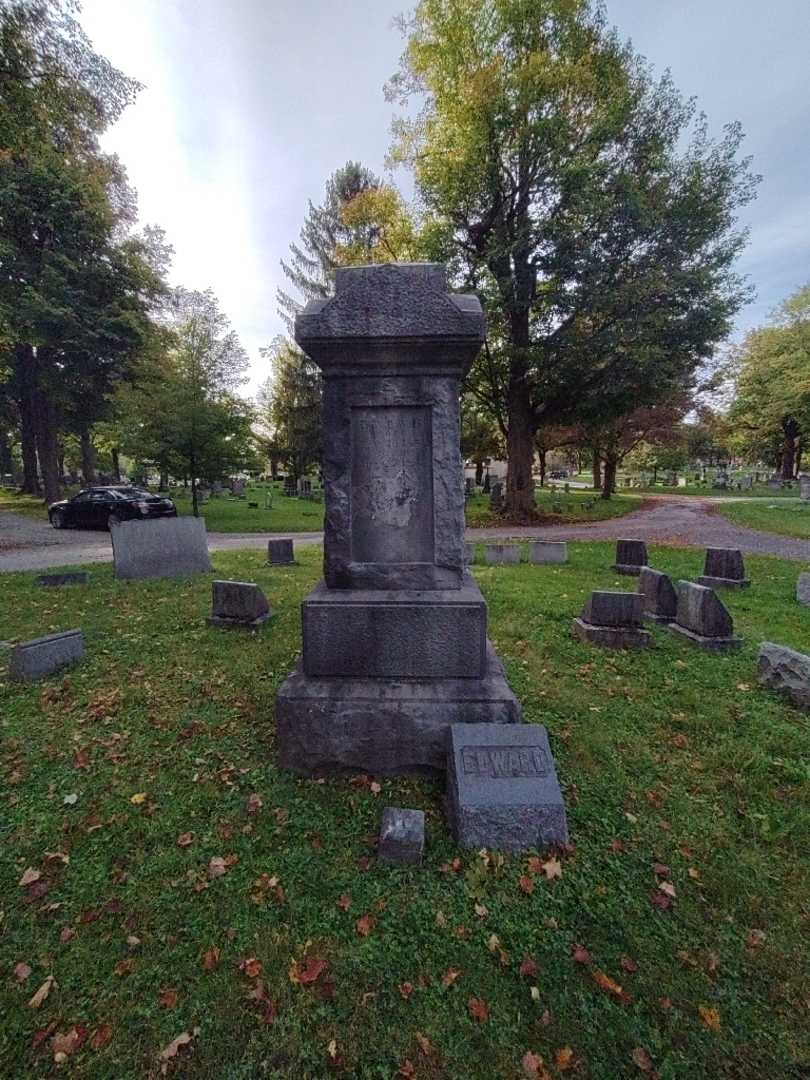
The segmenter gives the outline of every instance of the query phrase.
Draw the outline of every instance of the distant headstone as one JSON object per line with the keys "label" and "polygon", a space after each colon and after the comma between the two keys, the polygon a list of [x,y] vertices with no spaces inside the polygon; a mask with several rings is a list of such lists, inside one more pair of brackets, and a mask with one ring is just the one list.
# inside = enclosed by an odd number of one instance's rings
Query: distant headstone
{"label": "distant headstone", "polygon": [[615,591],[594,591],[585,603],[580,617],[573,620],[572,631],[581,640],[607,648],[645,648],[651,644],[651,633],[643,628],[644,598],[641,594]]}
{"label": "distant headstone", "polygon": [[90,575],[86,572],[63,572],[65,573],[45,574],[38,576],[35,580],[36,585],[44,587],[59,587],[67,585],[80,584],[88,584]]}
{"label": "distant headstone", "polygon": [[504,501],[503,494],[503,486],[500,481],[496,481],[491,484],[490,495],[490,509],[496,512],[502,509]]}
{"label": "distant headstone", "polygon": [[643,597],[644,617],[651,621],[669,623],[673,621],[676,615],[677,605],[677,597],[675,589],[669,576],[661,572],[648,567],[643,567],[640,574],[639,583],[639,592]]}
{"label": "distant headstone", "polygon": [[464,561],[466,565],[474,564],[475,559],[475,547],[473,543],[465,543],[464,548]]}
{"label": "distant headstone", "polygon": [[244,493],[244,481],[240,479],[233,479],[231,482],[231,490],[232,494],[238,497]]}
{"label": "distant headstone", "polygon": [[294,559],[293,540],[284,538],[286,539],[272,539],[268,541],[267,561],[268,565],[288,565],[294,563]]}
{"label": "distant headstone", "polygon": [[726,490],[728,487],[728,478],[724,475],[718,475],[714,480],[712,484],[712,489],[722,490]]}
{"label": "distant headstone", "polygon": [[688,483],[688,478],[684,476],[679,476],[677,480],[677,485],[679,488],[686,487]]}
{"label": "distant headstone", "polygon": [[810,656],[786,647],[764,641],[760,646],[758,657],[758,679],[760,684],[787,697],[794,706],[806,712],[810,712]]}
{"label": "distant headstone", "polygon": [[774,490],[781,490],[783,485],[783,481],[781,477],[777,477],[773,476],[775,477],[770,477],[767,481],[767,486]]}
{"label": "distant headstone", "polygon": [[475,483],[474,478],[470,477],[465,477],[465,494],[470,496],[475,493]]}
{"label": "distant headstone", "polygon": [[800,494],[800,498],[804,501],[810,501],[810,474],[803,474],[799,476]]}
{"label": "distant headstone", "polygon": [[802,605],[810,607],[810,573],[804,572],[799,575],[796,587],[796,599]]}
{"label": "distant headstone", "polygon": [[558,564],[567,562],[567,546],[566,542],[542,541],[529,541],[529,562],[535,564],[547,564],[551,563]]}
{"label": "distant headstone", "polygon": [[618,539],[616,550],[616,561],[613,568],[621,575],[639,576],[641,567],[648,564],[648,556],[645,542],[637,539]]}
{"label": "distant headstone", "polygon": [[698,579],[698,584],[713,588],[744,588],[750,586],[750,580],[745,577],[744,563],[740,549],[707,548],[705,557],[704,572]]}
{"label": "distant headstone", "polygon": [[425,811],[387,807],[383,810],[378,847],[378,856],[380,861],[396,865],[413,865],[421,863],[425,841]]}
{"label": "distant headstone", "polygon": [[740,483],[740,490],[747,491],[752,490],[753,486],[753,477],[750,475],[746,475],[741,478]]}
{"label": "distant headstone", "polygon": [[485,547],[485,559],[486,563],[493,565],[516,564],[520,562],[520,549],[518,545],[514,544],[487,544]]}
{"label": "distant headstone", "polygon": [[738,649],[742,643],[742,638],[734,636],[733,619],[712,588],[686,581],[678,581],[677,586],[677,609],[675,621],[669,624],[669,629],[706,651],[726,652]]}
{"label": "distant headstone", "polygon": [[80,628],[48,635],[17,644],[11,651],[8,670],[11,681],[33,682],[43,678],[63,668],[76,664],[84,657],[85,649],[83,634]]}
{"label": "distant headstone", "polygon": [[150,521],[125,521],[111,527],[115,578],[129,580],[174,577],[210,572],[211,565],[208,551],[205,520],[189,516],[183,516]]}
{"label": "distant headstone", "polygon": [[520,851],[568,843],[568,830],[564,805],[545,728],[534,724],[503,725],[484,723],[453,724],[449,730],[447,806],[451,826],[458,844],[463,848]]}
{"label": "distant headstone", "polygon": [[265,596],[261,589],[253,583],[215,580],[212,584],[212,615],[206,619],[208,625],[227,628],[238,628],[255,629],[261,626],[270,618],[271,612]]}
{"label": "distant headstone", "polygon": [[297,489],[295,480],[288,476],[284,481],[283,494],[289,498],[295,495]]}
{"label": "distant headstone", "polygon": [[491,479],[489,473],[486,473],[482,487],[482,494],[491,494]]}

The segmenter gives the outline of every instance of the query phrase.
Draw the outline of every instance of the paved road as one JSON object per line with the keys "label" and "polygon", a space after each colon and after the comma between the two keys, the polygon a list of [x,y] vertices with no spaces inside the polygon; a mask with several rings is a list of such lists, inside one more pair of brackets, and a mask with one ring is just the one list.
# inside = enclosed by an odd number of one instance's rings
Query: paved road
{"label": "paved road", "polygon": [[[597,540],[631,537],[662,543],[698,547],[711,546],[740,548],[745,553],[768,554],[810,563],[810,541],[771,534],[737,526],[716,513],[711,499],[681,498],[674,496],[649,498],[642,508],[620,518],[589,524],[540,527],[511,527],[466,530],[468,540],[538,537],[546,539]],[[99,531],[54,530],[46,523],[2,510],[0,514],[0,572],[42,569],[87,563],[112,561],[110,534]],[[297,544],[319,543],[323,538],[320,532],[288,534],[258,533],[209,533],[210,551],[263,548],[270,536],[290,535]]]}

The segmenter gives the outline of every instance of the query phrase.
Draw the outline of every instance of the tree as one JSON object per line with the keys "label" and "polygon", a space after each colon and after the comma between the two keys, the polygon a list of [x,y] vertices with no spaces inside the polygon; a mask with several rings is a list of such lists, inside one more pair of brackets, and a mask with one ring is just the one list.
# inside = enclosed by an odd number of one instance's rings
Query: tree
{"label": "tree", "polygon": [[749,292],[731,267],[746,238],[734,225],[735,210],[753,196],[757,179],[737,156],[742,132],[733,124],[716,143],[709,138],[705,121],[680,97],[667,76],[655,83],[643,62],[606,27],[602,13],[586,0],[420,0],[410,24],[400,71],[389,83],[388,95],[403,101],[415,94],[423,97],[420,116],[398,121],[392,158],[413,166],[436,245],[485,300],[490,327],[488,348],[479,362],[494,405],[504,417],[508,449],[507,509],[524,515],[534,511],[532,468],[535,432],[543,425],[604,420],[667,398],[711,352]]}
{"label": "tree", "polygon": [[643,406],[611,421],[585,429],[584,437],[594,454],[603,465],[601,481],[601,498],[610,499],[616,488],[616,477],[618,468],[629,455],[644,445],[672,451],[680,447],[683,437],[681,425],[692,404],[691,394],[681,393],[653,406]]}
{"label": "tree", "polygon": [[200,292],[174,289],[165,329],[163,354],[151,357],[136,384],[123,390],[121,413],[129,426],[123,442],[128,452],[141,460],[154,462],[162,472],[169,471],[191,479],[193,513],[198,516],[197,480],[214,480],[252,463],[252,406],[235,392],[245,380],[248,358],[211,290]]}
{"label": "tree", "polygon": [[302,476],[320,459],[321,445],[320,407],[321,401],[321,379],[319,369],[298,349],[283,337],[278,337],[269,348],[261,349],[261,355],[271,363],[272,375],[260,388],[258,402],[260,423],[265,439],[269,439],[286,462],[292,475],[296,479]]}
{"label": "tree", "polygon": [[500,431],[490,418],[477,407],[474,399],[467,395],[462,398],[461,415],[461,451],[463,459],[472,461],[476,469],[475,483],[481,485],[485,466],[490,459],[502,457],[503,452],[503,441]]}
{"label": "tree", "polygon": [[783,479],[791,479],[800,469],[804,442],[810,434],[810,285],[806,285],[782,304],[775,314],[770,325],[751,331],[746,337],[735,358],[735,393],[728,420],[740,437],[743,450],[755,459],[766,459],[780,468]]}

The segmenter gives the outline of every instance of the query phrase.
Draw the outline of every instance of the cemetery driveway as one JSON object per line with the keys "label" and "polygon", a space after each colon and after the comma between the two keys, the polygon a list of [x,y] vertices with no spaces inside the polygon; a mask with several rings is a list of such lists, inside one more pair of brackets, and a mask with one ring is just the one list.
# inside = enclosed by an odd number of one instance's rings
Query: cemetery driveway
{"label": "cemetery driveway", "polygon": [[[810,563],[810,541],[767,533],[735,525],[714,511],[716,499],[669,495],[648,498],[640,509],[622,517],[589,524],[525,527],[510,526],[467,530],[467,540],[536,538],[554,540],[612,540],[625,537],[678,546],[704,547],[709,546],[738,548],[746,554],[766,554]],[[0,511],[0,572],[44,569],[112,560],[111,537],[105,532],[54,530],[47,523],[6,511]],[[264,548],[269,538],[291,537],[296,544],[321,543],[322,533],[212,533],[208,535],[210,551]]]}

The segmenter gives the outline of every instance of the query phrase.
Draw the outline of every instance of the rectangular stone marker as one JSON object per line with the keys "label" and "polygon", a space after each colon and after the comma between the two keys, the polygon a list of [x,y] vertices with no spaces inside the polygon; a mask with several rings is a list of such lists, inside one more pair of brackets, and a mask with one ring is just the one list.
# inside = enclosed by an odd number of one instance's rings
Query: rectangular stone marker
{"label": "rectangular stone marker", "polygon": [[65,572],[63,573],[45,574],[38,576],[35,580],[35,585],[43,587],[60,587],[68,585],[79,584],[85,585],[89,583],[89,574],[86,572]]}
{"label": "rectangular stone marker", "polygon": [[80,628],[48,635],[17,644],[11,651],[9,662],[9,676],[13,681],[32,682],[43,678],[63,668],[76,664],[84,657],[85,649],[83,634]]}
{"label": "rectangular stone marker", "polygon": [[212,583],[212,614],[206,621],[208,625],[226,628],[237,628],[256,629],[269,620],[271,613],[266,597],[260,588],[253,583],[216,580]]}
{"label": "rectangular stone marker", "polygon": [[149,521],[126,521],[111,527],[115,578],[129,580],[176,577],[210,572],[211,566],[207,545],[206,527],[204,519],[188,516]]}
{"label": "rectangular stone marker", "polygon": [[800,498],[805,501],[810,501],[810,475],[803,474],[799,476]]}
{"label": "rectangular stone marker", "polygon": [[800,574],[797,580],[796,591],[796,598],[799,603],[805,606],[810,606],[810,573],[805,572]]}
{"label": "rectangular stone marker", "polygon": [[490,724],[460,724],[450,727],[448,743],[448,776],[447,799],[448,816],[457,842],[463,848],[521,851],[568,843],[568,830],[564,805],[545,728],[535,724],[503,727]]}
{"label": "rectangular stone marker", "polygon": [[586,642],[609,648],[644,648],[650,646],[651,638],[649,631],[643,629],[644,599],[643,594],[612,591],[594,591],[585,603],[580,617],[573,620],[572,627],[574,635]]}
{"label": "rectangular stone marker", "polygon": [[288,565],[294,563],[293,539],[274,539],[268,541],[267,561],[268,565]]}
{"label": "rectangular stone marker", "polygon": [[739,549],[723,549],[707,548],[705,557],[704,572],[698,579],[698,583],[710,588],[742,588],[750,586],[750,580],[745,577],[743,558]]}
{"label": "rectangular stone marker", "polygon": [[529,562],[533,564],[561,564],[567,562],[567,544],[563,542],[541,541],[529,541],[528,549],[529,553]]}
{"label": "rectangular stone marker", "polygon": [[480,590],[465,568],[463,467],[459,447],[459,387],[484,339],[484,317],[477,297],[448,293],[444,268],[431,263],[338,268],[333,297],[311,301],[296,319],[296,341],[323,372],[324,583],[311,592],[302,606],[303,658],[278,692],[276,711],[279,755],[282,766],[304,773],[352,769],[386,775],[444,769],[446,731],[451,724],[464,721],[519,722],[520,709],[486,636],[486,609]]}
{"label": "rectangular stone marker", "polygon": [[764,641],[760,646],[758,656],[758,680],[760,684],[779,693],[788,698],[795,707],[806,712],[810,712],[810,656],[787,647]]}
{"label": "rectangular stone marker", "polygon": [[516,544],[485,544],[485,563],[492,565],[511,565],[520,563],[520,547]]}
{"label": "rectangular stone marker", "polygon": [[425,811],[387,807],[383,810],[378,847],[378,857],[380,861],[396,865],[413,865],[421,863],[425,844]]}
{"label": "rectangular stone marker", "polygon": [[668,625],[670,630],[705,650],[721,652],[736,650],[742,645],[742,638],[734,636],[731,616],[714,591],[708,587],[686,581],[679,581],[676,586],[677,598],[676,620]]}
{"label": "rectangular stone marker", "polygon": [[669,623],[673,621],[676,615],[677,607],[677,595],[673,584],[669,576],[661,572],[648,567],[643,567],[640,574],[639,583],[639,592],[643,597],[645,619],[652,621]]}
{"label": "rectangular stone marker", "polygon": [[648,564],[648,556],[645,542],[637,539],[621,539],[617,541],[615,570],[620,574],[631,576],[639,576],[641,567]]}

